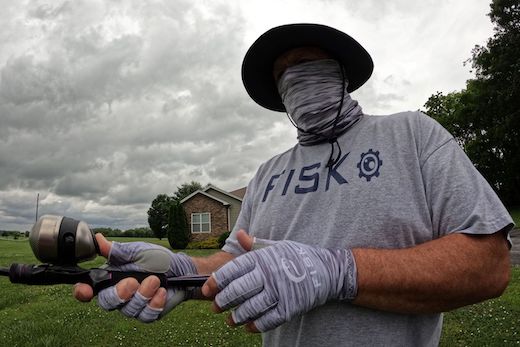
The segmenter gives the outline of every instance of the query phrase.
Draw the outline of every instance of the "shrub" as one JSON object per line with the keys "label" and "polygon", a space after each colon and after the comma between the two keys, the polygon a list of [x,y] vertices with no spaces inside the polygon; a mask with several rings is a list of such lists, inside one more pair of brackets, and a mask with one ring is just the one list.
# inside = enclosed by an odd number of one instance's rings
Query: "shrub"
{"label": "shrub", "polygon": [[227,238],[229,237],[230,233],[231,232],[226,232],[222,234],[218,237],[218,240],[219,248],[222,248],[224,245]]}
{"label": "shrub", "polygon": [[197,241],[191,242],[187,245],[186,249],[216,249],[220,248],[218,238],[214,237],[212,237],[202,241]]}
{"label": "shrub", "polygon": [[185,249],[189,243],[190,237],[190,233],[185,212],[183,206],[178,202],[170,207],[168,229],[168,239],[170,246],[174,249]]}

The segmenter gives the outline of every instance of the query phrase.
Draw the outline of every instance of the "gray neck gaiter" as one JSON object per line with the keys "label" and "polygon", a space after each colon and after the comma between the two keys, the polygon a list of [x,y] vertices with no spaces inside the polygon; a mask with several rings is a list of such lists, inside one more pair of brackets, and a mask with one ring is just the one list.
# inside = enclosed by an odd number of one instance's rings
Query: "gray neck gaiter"
{"label": "gray neck gaiter", "polygon": [[[298,140],[301,145],[312,145],[328,141],[334,141],[336,137],[342,134],[363,116],[362,110],[357,101],[352,99],[346,90],[348,84],[346,80],[342,92],[343,76],[339,63],[332,59],[323,59],[300,64],[287,68],[278,82],[278,90],[287,111],[298,129]],[[343,96],[341,111],[337,113]]]}

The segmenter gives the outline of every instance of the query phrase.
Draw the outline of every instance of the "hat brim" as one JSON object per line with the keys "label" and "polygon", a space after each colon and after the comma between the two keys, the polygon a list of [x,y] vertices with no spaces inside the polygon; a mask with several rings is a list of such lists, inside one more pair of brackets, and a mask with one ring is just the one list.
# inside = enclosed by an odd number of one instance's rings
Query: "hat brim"
{"label": "hat brim", "polygon": [[348,35],[336,29],[324,25],[303,23],[285,25],[273,28],[262,35],[254,42],[245,55],[242,66],[242,80],[249,95],[258,104],[270,110],[284,112],[285,108],[279,95],[273,75],[273,63],[283,53],[294,48],[308,46],[315,46],[323,49],[344,66],[348,82],[347,92],[351,92],[357,89],[365,83],[371,75],[373,70],[373,62],[369,54],[358,42]]}

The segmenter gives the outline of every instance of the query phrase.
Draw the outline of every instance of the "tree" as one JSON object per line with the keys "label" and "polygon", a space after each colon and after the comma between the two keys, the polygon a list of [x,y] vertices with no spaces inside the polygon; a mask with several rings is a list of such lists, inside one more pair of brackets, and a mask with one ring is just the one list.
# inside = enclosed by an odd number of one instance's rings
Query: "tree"
{"label": "tree", "polygon": [[190,233],[186,216],[184,209],[180,202],[175,202],[177,203],[172,204],[169,211],[169,220],[168,235],[168,239],[170,246],[174,249],[185,249],[188,244],[190,240]]}
{"label": "tree", "polygon": [[148,222],[151,229],[153,233],[157,238],[161,239],[167,235],[168,227],[168,213],[173,202],[172,198],[164,194],[160,194],[153,200],[151,206],[148,211]]}
{"label": "tree", "polygon": [[191,194],[198,190],[202,190],[204,188],[203,187],[200,183],[195,181],[191,181],[190,183],[185,183],[180,186],[182,187],[177,187],[177,191],[174,194],[172,198],[177,201],[180,201]]}
{"label": "tree", "polygon": [[465,90],[447,94],[439,93],[432,95],[425,104],[427,114],[436,119],[455,136],[477,168],[491,184],[505,204],[511,206],[520,204],[520,159],[518,152],[520,146],[520,7],[518,0],[492,0],[490,17],[495,26],[494,33],[485,46],[477,46],[473,49],[470,61],[477,77],[467,81]]}
{"label": "tree", "polygon": [[192,181],[189,183],[183,183],[171,197],[165,194],[159,194],[153,201],[151,206],[148,211],[148,222],[152,231],[157,238],[161,239],[167,235],[170,209],[174,204],[179,202],[187,196],[198,190],[204,189],[200,182]]}

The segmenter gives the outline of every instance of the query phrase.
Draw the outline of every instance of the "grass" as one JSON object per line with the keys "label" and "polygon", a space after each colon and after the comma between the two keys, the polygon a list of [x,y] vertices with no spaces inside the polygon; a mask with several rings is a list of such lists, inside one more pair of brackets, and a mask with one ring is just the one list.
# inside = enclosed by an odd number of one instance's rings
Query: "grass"
{"label": "grass", "polygon": [[[95,302],[83,304],[76,301],[71,297],[71,287],[66,285],[44,286],[35,286],[13,285],[4,277],[0,277],[0,345],[7,346],[150,346],[261,346],[260,336],[247,334],[241,329],[229,328],[225,323],[225,314],[216,315],[210,312],[209,302],[193,301],[185,302],[161,320],[152,324],[143,324],[131,319],[124,318],[117,312],[106,312],[100,309]],[[479,304],[466,307],[445,314],[441,346],[520,346],[520,267],[512,267],[513,276],[510,285],[502,297]],[[13,262],[24,263],[37,263],[27,241],[0,241],[0,266],[6,266]],[[187,250],[189,255],[206,255],[215,251],[209,250]],[[99,266],[102,262],[102,257],[93,261],[85,263],[84,267]],[[167,240],[146,239],[167,247]],[[131,241],[136,239],[127,239],[117,238],[117,241]]]}
{"label": "grass", "polygon": [[514,206],[516,207],[512,207],[508,210],[511,215],[516,225],[516,228],[520,228],[520,206]]}
{"label": "grass", "polygon": [[[241,329],[229,328],[225,323],[225,314],[215,315],[210,310],[210,302],[198,301],[189,301],[182,304],[161,320],[152,324],[143,324],[135,320],[125,318],[117,312],[105,312],[98,307],[96,302],[80,303],[73,299],[71,293],[72,288],[68,285],[38,286],[14,285],[5,277],[0,277],[0,346],[7,346],[121,346],[261,346],[261,336],[248,334]],[[12,241],[0,242],[0,266],[5,267],[12,263],[39,263],[32,253],[28,242]],[[214,250],[188,250],[190,255],[202,256],[215,252]],[[84,268],[99,266],[104,260],[99,256],[96,260],[84,263]],[[148,239],[156,244],[167,245],[167,241]],[[117,241],[129,241],[133,239],[117,238]]]}
{"label": "grass", "polygon": [[501,297],[483,302],[479,304],[465,307],[459,309],[445,314],[444,318],[443,331],[440,345],[448,347],[455,346],[520,346],[520,267],[516,266],[512,268],[512,279],[505,293]]}

